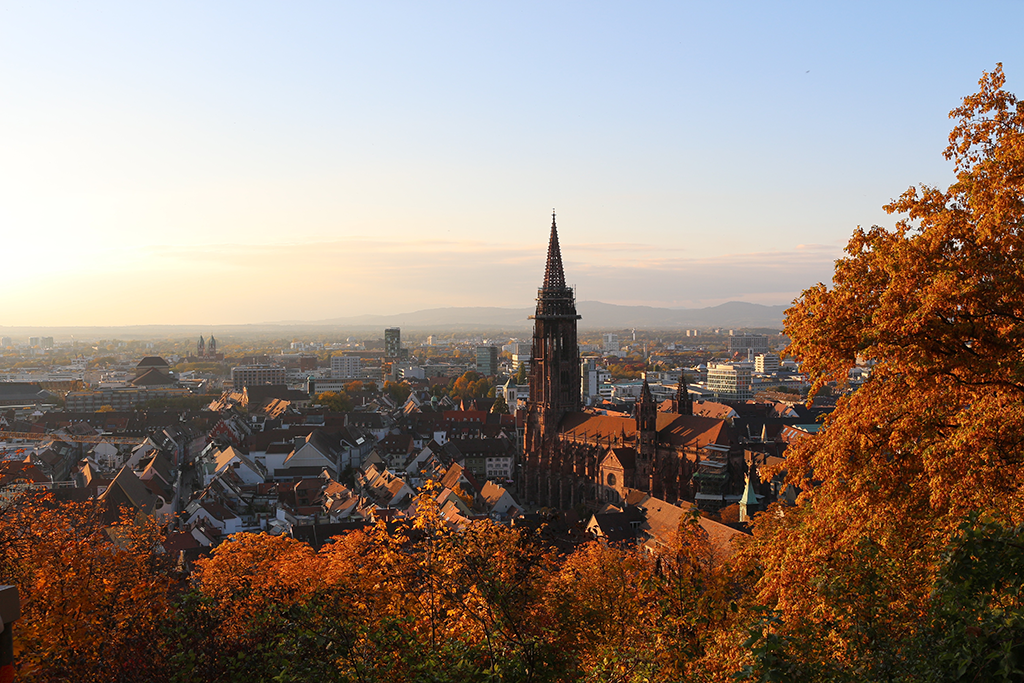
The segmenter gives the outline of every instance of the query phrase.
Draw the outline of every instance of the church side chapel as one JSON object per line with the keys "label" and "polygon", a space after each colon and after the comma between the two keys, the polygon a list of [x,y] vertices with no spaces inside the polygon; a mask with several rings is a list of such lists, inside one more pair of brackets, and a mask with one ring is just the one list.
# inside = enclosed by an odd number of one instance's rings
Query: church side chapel
{"label": "church side chapel", "polygon": [[544,282],[537,295],[530,375],[530,400],[528,404],[524,442],[525,455],[524,498],[529,504],[560,509],[624,502],[628,489],[636,489],[671,503],[688,500],[707,510],[716,510],[738,500],[744,489],[746,468],[742,449],[733,443],[725,420],[695,415],[683,376],[668,412],[659,412],[646,381],[632,418],[607,415],[582,407],[580,361],[577,340],[577,315],[574,289],[566,285],[555,218],[553,213]]}

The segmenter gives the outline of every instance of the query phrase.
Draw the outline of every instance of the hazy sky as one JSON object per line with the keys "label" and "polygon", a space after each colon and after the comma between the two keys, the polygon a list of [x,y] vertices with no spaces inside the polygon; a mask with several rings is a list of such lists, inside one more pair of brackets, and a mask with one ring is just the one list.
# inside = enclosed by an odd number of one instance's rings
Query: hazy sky
{"label": "hazy sky", "polygon": [[551,209],[556,207],[566,273],[580,300],[695,308],[731,300],[786,304],[804,288],[829,279],[834,261],[856,225],[893,225],[880,206],[914,183],[947,185],[953,173],[941,156],[950,127],[948,111],[976,89],[981,74],[1002,60],[1010,89],[1024,96],[1024,2],[664,2],[518,2],[86,2],[0,2],[0,325],[231,323],[301,320],[467,305],[528,306],[541,282]]}

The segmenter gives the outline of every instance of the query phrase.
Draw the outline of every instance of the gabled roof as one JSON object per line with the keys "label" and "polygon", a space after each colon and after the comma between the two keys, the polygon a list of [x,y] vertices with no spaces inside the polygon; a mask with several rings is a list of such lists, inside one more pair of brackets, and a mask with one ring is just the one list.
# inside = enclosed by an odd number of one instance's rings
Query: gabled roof
{"label": "gabled roof", "polygon": [[512,455],[512,444],[505,438],[499,437],[497,438],[481,438],[451,439],[448,443],[457,448],[462,455],[471,457],[492,456],[503,457]]}
{"label": "gabled roof", "polygon": [[379,429],[384,427],[383,416],[375,412],[352,412],[347,414],[346,420],[348,424],[371,429]]}
{"label": "gabled roof", "polygon": [[245,398],[243,402],[250,404],[254,404],[259,405],[268,400],[273,399],[281,399],[288,400],[292,394],[287,385],[281,384],[273,385],[267,384],[265,385],[248,385],[244,387],[242,392]]}
{"label": "gabled roof", "polygon": [[262,476],[265,476],[265,468],[231,446],[228,447],[216,453],[214,459],[216,466],[216,471],[221,471],[229,468],[229,464],[236,459],[252,471]]}
{"label": "gabled roof", "polygon": [[46,483],[50,482],[50,478],[46,476],[38,466],[25,461],[0,461],[0,485],[6,485],[19,482]]}
{"label": "gabled roof", "polygon": [[161,453],[157,453],[150,461],[142,473],[142,478],[148,478],[147,474],[158,476],[166,485],[173,485],[172,466],[168,459]]}
{"label": "gabled roof", "polygon": [[440,481],[441,487],[453,489],[457,487],[462,476],[465,470],[461,465],[454,463],[448,469]]}
{"label": "gabled roof", "polygon": [[23,382],[0,382],[0,400],[11,401],[24,399],[28,403],[47,397],[52,395],[43,389],[39,384]]}
{"label": "gabled roof", "polygon": [[[656,413],[656,426],[660,441],[676,446],[687,447],[702,447],[710,443],[729,444],[726,422],[717,419],[672,413]],[[579,412],[572,412],[565,415],[560,426],[560,434],[565,437],[587,441],[607,441],[612,444],[623,438],[628,441],[633,440],[636,434],[636,422],[634,418]]]}
{"label": "gabled roof", "polygon": [[239,518],[234,512],[217,502],[213,501],[203,501],[198,505],[204,510],[213,517],[219,521],[224,521]]}
{"label": "gabled roof", "polygon": [[329,457],[333,457],[337,455],[340,449],[340,444],[338,439],[333,435],[322,429],[318,429],[310,433],[307,439],[307,443],[322,454]]}
{"label": "gabled roof", "polygon": [[635,449],[627,447],[616,447],[608,450],[601,462],[601,467],[618,467],[625,471],[630,471],[635,469],[636,452]]}
{"label": "gabled roof", "polygon": [[[678,505],[673,505],[663,500],[646,495],[640,504],[646,511],[645,527],[657,545],[669,546],[675,538],[682,520],[692,507],[689,503],[682,502]],[[702,516],[697,521],[706,535],[713,549],[721,556],[728,557],[734,552],[733,539],[746,534],[715,521]]]}
{"label": "gabled roof", "polygon": [[476,494],[480,492],[481,487],[471,472],[467,469],[456,463],[451,465],[441,480],[441,486],[449,488],[457,488],[461,480],[465,480],[471,488],[471,493]]}
{"label": "gabled roof", "polygon": [[505,488],[488,481],[484,485],[481,491],[481,498],[487,505],[488,509],[492,509],[507,492]]}
{"label": "gabled roof", "polygon": [[142,372],[130,383],[134,386],[159,386],[174,385],[177,383],[175,379],[154,367]]}
{"label": "gabled roof", "polygon": [[693,409],[695,415],[711,418],[722,419],[730,419],[738,415],[734,408],[725,404],[712,401],[700,401],[694,404]]}
{"label": "gabled roof", "polygon": [[156,497],[129,467],[123,466],[104,492],[98,497],[99,501],[107,505],[107,518],[112,520],[117,518],[119,507],[127,506],[148,515],[152,512],[156,504]]}
{"label": "gabled roof", "polygon": [[140,360],[136,367],[137,370],[152,368],[158,368],[169,369],[170,367],[166,360],[160,357],[154,356],[148,356]]}
{"label": "gabled roof", "polygon": [[681,415],[670,413],[660,413],[658,421],[659,437],[675,446],[702,447],[709,444],[730,445],[727,423],[723,420],[695,415]]}
{"label": "gabled roof", "polygon": [[166,501],[170,501],[173,496],[173,489],[162,481],[159,477],[153,477],[146,480],[142,480],[144,484],[151,493],[162,498]]}
{"label": "gabled roof", "polygon": [[622,511],[593,514],[588,527],[596,526],[600,531],[599,535],[609,541],[616,542],[630,541],[636,538],[644,517],[642,511],[634,507],[627,507]]}
{"label": "gabled roof", "polygon": [[413,436],[406,434],[390,434],[379,442],[378,447],[384,450],[385,453],[392,454],[407,454],[412,452],[413,446]]}

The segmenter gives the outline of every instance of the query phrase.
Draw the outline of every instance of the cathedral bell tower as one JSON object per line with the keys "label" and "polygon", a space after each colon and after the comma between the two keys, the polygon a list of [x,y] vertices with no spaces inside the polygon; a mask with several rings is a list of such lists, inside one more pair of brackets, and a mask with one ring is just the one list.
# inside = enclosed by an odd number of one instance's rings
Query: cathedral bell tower
{"label": "cathedral bell tower", "polygon": [[543,286],[538,291],[534,328],[530,374],[530,394],[525,432],[525,451],[527,455],[527,473],[526,496],[532,500],[543,500],[546,482],[540,481],[551,468],[559,424],[566,413],[581,410],[581,386],[579,353],[577,342],[577,322],[580,318],[576,311],[574,290],[566,285],[554,213],[553,214]]}
{"label": "cathedral bell tower", "polygon": [[645,378],[642,388],[641,395],[635,405],[636,434],[637,442],[637,466],[636,471],[638,487],[654,493],[651,485],[654,479],[656,464],[657,407],[650,390],[648,382]]}

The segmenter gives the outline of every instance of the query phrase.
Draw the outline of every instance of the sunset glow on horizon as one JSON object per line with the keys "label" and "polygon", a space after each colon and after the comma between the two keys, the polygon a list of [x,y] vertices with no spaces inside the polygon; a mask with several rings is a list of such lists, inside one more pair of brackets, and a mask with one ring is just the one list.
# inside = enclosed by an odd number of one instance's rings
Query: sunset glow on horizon
{"label": "sunset glow on horizon", "polygon": [[0,13],[0,232],[5,256],[0,325],[230,324],[322,319],[450,306],[528,307],[541,280],[551,207],[556,208],[566,272],[581,301],[696,308],[734,300],[783,305],[819,281],[826,282],[855,227],[895,223],[880,207],[914,184],[947,185],[954,170],[941,156],[951,124],[947,115],[1001,61],[1010,91],[1024,92],[1024,44],[1017,35],[1024,6],[992,2],[1004,18],[994,25],[983,9],[963,16],[950,4],[865,3],[841,8],[801,3],[717,5],[666,3],[630,7],[607,3],[490,5],[206,3],[49,5],[13,1]]}

